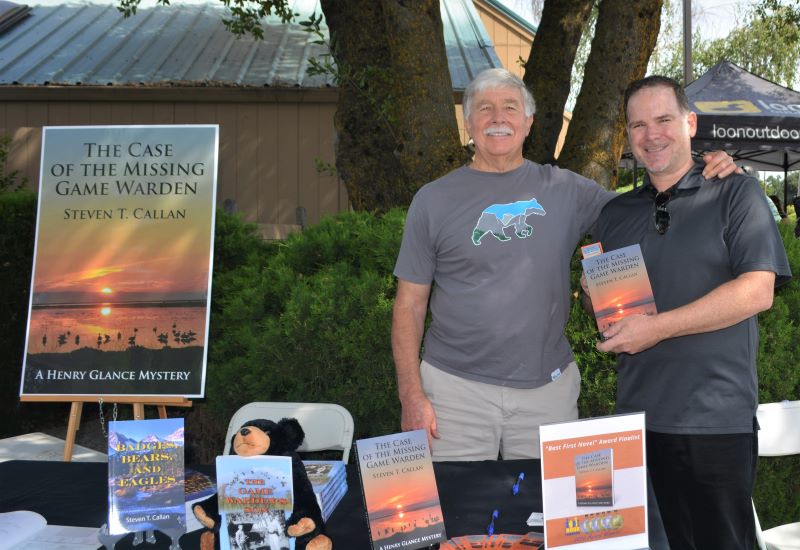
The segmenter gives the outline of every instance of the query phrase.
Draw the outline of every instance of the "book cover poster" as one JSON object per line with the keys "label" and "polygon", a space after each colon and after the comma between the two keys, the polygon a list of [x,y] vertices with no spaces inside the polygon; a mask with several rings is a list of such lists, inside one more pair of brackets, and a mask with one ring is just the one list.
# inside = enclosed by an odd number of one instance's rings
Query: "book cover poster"
{"label": "book cover poster", "polygon": [[574,456],[576,495],[576,505],[581,506],[613,506],[613,448],[606,448],[600,450]]}
{"label": "book cover poster", "polygon": [[286,534],[286,521],[293,509],[293,483],[291,458],[280,456],[263,456],[243,457],[229,455],[217,457],[216,464],[219,509],[222,516],[220,528],[220,550],[293,550],[295,541]]}
{"label": "book cover poster", "polygon": [[540,445],[542,468],[542,490],[546,548],[580,549],[633,550],[648,547],[647,504],[644,413],[635,413],[544,425],[540,427]]}
{"label": "book cover poster", "polygon": [[639,243],[626,247],[582,259],[582,265],[599,331],[603,331],[626,316],[636,314],[644,314],[651,315],[657,313],[653,293]]}
{"label": "book cover poster", "polygon": [[113,421],[108,422],[108,447],[109,533],[114,534],[151,530],[172,530],[185,528],[184,445],[184,423],[182,418],[145,420]]}
{"label": "book cover poster", "polygon": [[396,548],[413,549],[426,547],[446,540],[443,517],[425,429],[356,441],[358,461],[373,550],[388,550]]}
{"label": "book cover poster", "polygon": [[160,395],[202,397],[204,392],[216,191],[218,131],[217,125],[167,126],[44,127],[43,132],[36,238],[25,352],[20,395]]}

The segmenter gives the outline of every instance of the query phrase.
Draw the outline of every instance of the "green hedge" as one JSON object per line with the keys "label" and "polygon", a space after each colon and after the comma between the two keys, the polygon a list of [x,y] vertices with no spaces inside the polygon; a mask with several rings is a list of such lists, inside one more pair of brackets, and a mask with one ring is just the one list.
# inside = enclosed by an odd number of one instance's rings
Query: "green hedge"
{"label": "green hedge", "polygon": [[[759,402],[764,403],[800,399],[800,308],[800,241],[793,236],[793,224],[779,224],[792,271],[795,277],[788,283],[777,289],[772,308],[759,315],[760,341],[758,361],[759,389]],[[785,457],[760,457],[754,494],[755,505],[764,530],[777,525],[797,521],[800,513],[800,456]]]}
{"label": "green hedge", "polygon": [[355,418],[357,438],[399,430],[399,411],[389,339],[395,281],[391,273],[399,245],[404,213],[396,210],[378,218],[366,213],[350,213],[325,219],[319,224],[282,242],[272,244],[264,255],[263,265],[250,264],[222,280],[215,278],[216,315],[212,317],[212,334],[207,392],[209,405],[216,416],[227,419],[240,404],[256,400],[295,401],[327,401],[345,404]]}
{"label": "green hedge", "polygon": [[[223,433],[231,415],[240,405],[250,401],[326,401],[344,404],[354,416],[357,438],[393,432],[399,430],[399,409],[389,339],[392,304],[396,287],[392,272],[402,232],[404,212],[396,209],[380,217],[358,212],[332,217],[281,243],[264,243],[250,226],[220,211],[217,218],[209,356],[205,402],[197,402],[187,415],[187,441],[195,457],[207,462],[221,450]],[[29,422],[20,427],[17,400],[32,252],[35,200],[31,194],[0,193],[0,278],[0,300],[9,305],[0,332],[2,343],[0,401],[2,408],[0,431],[4,436],[31,430]],[[761,315],[760,400],[766,402],[797,398],[800,394],[800,356],[800,284],[795,280],[777,290],[773,309]],[[614,408],[615,378],[613,357],[595,351],[595,323],[581,309],[575,295],[567,332],[582,372],[581,416],[610,414]],[[764,528],[794,520],[800,515],[800,458],[760,459],[755,501]],[[788,226],[780,226],[794,273],[800,275],[800,244]],[[573,258],[573,288],[577,288],[580,262]],[[25,405],[46,412],[45,405]]]}
{"label": "green hedge", "polygon": [[0,189],[0,303],[4,309],[0,319],[0,438],[7,437],[34,430],[44,422],[53,422],[57,418],[67,419],[68,404],[44,404],[20,403],[18,397],[25,336],[35,233],[36,195],[28,191],[4,192]]}

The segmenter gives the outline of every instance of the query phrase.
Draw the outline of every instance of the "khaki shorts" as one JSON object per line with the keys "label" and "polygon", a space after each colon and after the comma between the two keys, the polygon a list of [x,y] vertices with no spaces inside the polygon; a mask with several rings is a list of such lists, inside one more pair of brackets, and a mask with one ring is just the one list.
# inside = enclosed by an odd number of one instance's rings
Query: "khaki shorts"
{"label": "khaki shorts", "polygon": [[540,458],[538,425],[578,419],[577,399],[580,389],[580,373],[575,362],[570,363],[556,380],[542,387],[530,389],[520,389],[487,384],[462,378],[445,372],[422,360],[421,375],[423,389],[433,405],[436,416],[439,438],[434,438],[432,444],[433,461],[497,460],[499,455],[506,459]]}

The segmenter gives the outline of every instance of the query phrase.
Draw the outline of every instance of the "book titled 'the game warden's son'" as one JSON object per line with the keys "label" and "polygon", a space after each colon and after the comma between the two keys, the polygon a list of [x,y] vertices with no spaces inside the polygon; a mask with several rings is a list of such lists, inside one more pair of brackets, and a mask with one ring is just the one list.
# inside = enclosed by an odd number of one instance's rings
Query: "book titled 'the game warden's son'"
{"label": "book titled 'the game warden's son'", "polygon": [[216,465],[219,511],[221,516],[220,529],[220,550],[263,550],[294,549],[295,540],[286,534],[286,521],[293,509],[294,497],[291,457],[264,455],[246,457],[233,455],[217,456]]}
{"label": "book titled 'the game warden's son'", "polygon": [[583,258],[582,265],[598,328],[601,333],[624,317],[635,314],[653,315],[657,312],[652,289],[639,243],[603,253],[599,242],[582,248]]}
{"label": "book titled 'the game warden's son'", "polygon": [[360,440],[356,442],[359,469],[373,550],[412,549],[423,548],[446,541],[443,517],[425,429],[407,432]]}

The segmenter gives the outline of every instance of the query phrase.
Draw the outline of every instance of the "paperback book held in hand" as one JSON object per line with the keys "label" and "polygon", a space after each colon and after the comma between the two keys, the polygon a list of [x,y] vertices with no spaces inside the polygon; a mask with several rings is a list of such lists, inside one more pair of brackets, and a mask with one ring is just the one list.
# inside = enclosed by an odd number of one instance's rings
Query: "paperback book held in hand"
{"label": "paperback book held in hand", "polygon": [[636,314],[653,315],[657,313],[652,289],[639,243],[600,254],[585,255],[582,261],[582,265],[598,328],[601,333],[611,326],[625,317]]}
{"label": "paperback book held in hand", "polygon": [[402,433],[360,440],[356,442],[359,469],[373,550],[389,550],[396,549],[411,550],[428,547],[446,540],[443,517],[425,429]]}
{"label": "paperback book held in hand", "polygon": [[108,444],[109,533],[113,535],[151,530],[167,532],[185,529],[184,456],[184,424],[182,418],[121,421],[109,421]]}
{"label": "paperback book held in hand", "polygon": [[220,550],[242,549],[263,550],[294,549],[294,539],[286,535],[286,521],[293,509],[292,457],[262,455],[249,457],[228,455],[217,457],[216,464],[219,509],[221,517],[220,532]]}

